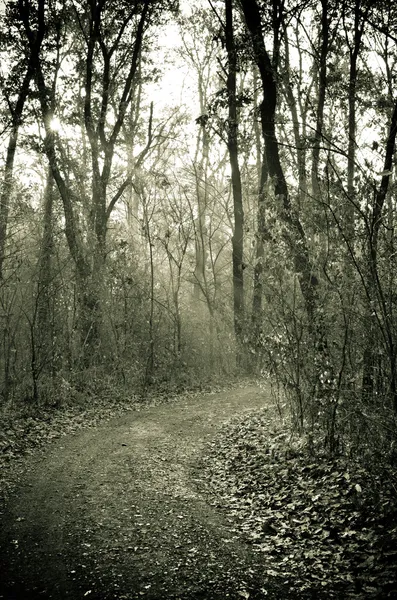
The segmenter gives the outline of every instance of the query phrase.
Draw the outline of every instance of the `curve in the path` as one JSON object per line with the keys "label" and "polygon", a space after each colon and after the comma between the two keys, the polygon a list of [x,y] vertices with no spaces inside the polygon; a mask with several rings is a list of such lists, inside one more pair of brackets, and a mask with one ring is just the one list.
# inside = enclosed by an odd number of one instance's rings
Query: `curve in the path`
{"label": "curve in the path", "polygon": [[0,571],[0,598],[7,600],[65,599],[132,600],[137,598],[172,599],[206,599],[277,598],[259,581],[257,558],[235,533],[233,521],[206,503],[195,485],[192,468],[205,442],[213,437],[218,427],[234,415],[264,407],[267,394],[257,386],[183,400],[131,413],[90,430],[59,440],[36,464],[32,464],[2,517]]}

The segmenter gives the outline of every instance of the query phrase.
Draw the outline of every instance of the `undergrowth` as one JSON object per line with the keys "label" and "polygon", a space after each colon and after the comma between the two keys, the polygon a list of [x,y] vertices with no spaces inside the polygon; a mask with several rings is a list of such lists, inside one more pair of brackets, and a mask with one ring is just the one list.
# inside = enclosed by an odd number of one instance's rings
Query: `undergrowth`
{"label": "undergrowth", "polygon": [[262,557],[265,578],[281,580],[290,590],[292,598],[339,599],[397,599],[397,475],[392,467],[385,465],[366,465],[343,456],[331,459],[319,450],[314,455],[312,444],[308,444],[304,438],[291,438],[288,427],[274,428],[274,414],[267,409],[260,413],[232,420],[208,446],[202,462],[206,492],[213,503],[227,511],[237,522],[236,528]]}

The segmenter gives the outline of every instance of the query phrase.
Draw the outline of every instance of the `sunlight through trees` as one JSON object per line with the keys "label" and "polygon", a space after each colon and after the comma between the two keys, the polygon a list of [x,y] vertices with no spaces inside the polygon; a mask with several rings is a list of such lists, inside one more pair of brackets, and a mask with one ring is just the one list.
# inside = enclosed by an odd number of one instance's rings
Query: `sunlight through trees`
{"label": "sunlight through trees", "polygon": [[395,143],[397,129],[396,68],[397,11],[391,3],[368,0],[312,1],[212,0],[193,7],[170,1],[60,0],[7,0],[1,19],[1,38],[0,343],[0,380],[3,406],[25,399],[44,404],[59,398],[60,381],[81,386],[91,378],[111,378],[115,385],[142,387],[172,385],[183,388],[195,382],[237,373],[255,373],[282,389],[297,429],[321,436],[329,453],[365,446],[392,452],[397,410],[397,290],[393,265],[396,252]]}

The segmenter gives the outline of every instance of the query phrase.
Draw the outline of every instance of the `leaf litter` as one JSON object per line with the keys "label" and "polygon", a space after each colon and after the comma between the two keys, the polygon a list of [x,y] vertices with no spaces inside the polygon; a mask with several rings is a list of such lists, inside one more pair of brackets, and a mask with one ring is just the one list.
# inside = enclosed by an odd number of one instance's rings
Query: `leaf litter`
{"label": "leaf litter", "polygon": [[208,444],[201,462],[201,486],[205,488],[209,501],[226,511],[235,521],[236,529],[262,558],[264,576],[282,581],[290,591],[292,598],[341,599],[397,599],[397,473],[390,467],[374,470],[343,456],[331,459],[323,452],[311,453],[303,438],[291,438],[289,427],[274,427],[275,416],[266,409],[252,415],[234,418],[222,428],[218,436]]}
{"label": "leaf litter", "polygon": [[[222,540],[225,549],[241,535],[258,558],[254,568],[261,568],[261,597],[265,598],[273,580],[279,582],[284,589],[283,598],[391,599],[397,597],[396,573],[397,545],[396,475],[391,469],[367,470],[359,463],[340,456],[332,461],[320,453],[313,458],[302,440],[291,440],[288,428],[274,426],[276,419],[272,410],[264,410],[248,416],[231,419],[207,446],[199,468],[192,468],[195,486],[205,492],[208,502],[225,511],[232,528]],[[131,408],[139,410],[141,399],[131,398],[126,402],[95,402],[90,409],[68,408],[56,414],[33,416],[18,420],[2,419],[1,454],[2,466],[14,471],[19,458],[32,453],[57,437],[99,424]],[[131,545],[129,539],[124,540],[120,548],[128,546],[132,553],[148,551],[143,537],[139,546]],[[91,541],[88,529],[82,547],[84,557],[91,553]],[[244,598],[249,592],[244,586],[237,593]],[[197,557],[196,544],[192,544],[190,557]],[[87,584],[85,592],[89,598],[95,595]],[[10,480],[6,468],[4,480]],[[176,561],[175,572],[180,568]]]}
{"label": "leaf litter", "polygon": [[[0,583],[0,592],[14,590],[15,580],[28,594],[36,589],[47,598],[59,597],[59,585],[72,597],[88,597],[94,600],[134,600],[142,596],[146,598],[233,600],[243,597],[258,600],[268,596],[268,588],[262,592],[256,577],[256,558],[261,558],[231,530],[232,525],[215,511],[196,490],[190,478],[190,467],[196,463],[205,439],[210,439],[223,421],[235,411],[260,406],[263,394],[254,386],[240,390],[197,398],[186,394],[169,407],[160,407],[102,425],[99,431],[85,432],[58,442],[51,452],[35,453],[41,446],[45,449],[44,435],[37,434],[35,447],[25,446],[27,470],[23,473],[22,484],[7,507],[3,519],[9,525],[4,537],[6,552],[2,563],[8,571],[6,580]],[[11,537],[26,541],[22,550],[15,550],[7,544]],[[60,430],[60,434],[71,432],[75,418],[70,418]],[[83,419],[81,427],[89,427],[89,419]],[[16,523],[14,515],[27,518]],[[14,458],[8,460],[14,467],[18,461]],[[23,441],[21,437],[17,442],[23,450]],[[64,534],[52,536],[53,531]],[[37,554],[37,541],[41,554]],[[60,584],[59,573],[63,573]]]}

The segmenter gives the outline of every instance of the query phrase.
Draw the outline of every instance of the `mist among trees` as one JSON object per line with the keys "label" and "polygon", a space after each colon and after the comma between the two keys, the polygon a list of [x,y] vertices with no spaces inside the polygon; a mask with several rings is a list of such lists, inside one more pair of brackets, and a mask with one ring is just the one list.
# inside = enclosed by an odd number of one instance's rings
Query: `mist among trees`
{"label": "mist among trees", "polygon": [[397,130],[397,12],[392,3],[369,0],[283,1],[231,0],[197,3],[165,1],[77,0],[12,0],[3,3],[1,17],[0,385],[3,406],[22,401],[39,405],[62,403],[64,397],[102,381],[130,389],[169,386],[179,389],[236,374],[254,374],[271,382],[283,405],[291,412],[295,429],[321,439],[329,453],[371,449],[393,458],[397,407],[397,287],[394,264],[396,252],[395,141]]}

